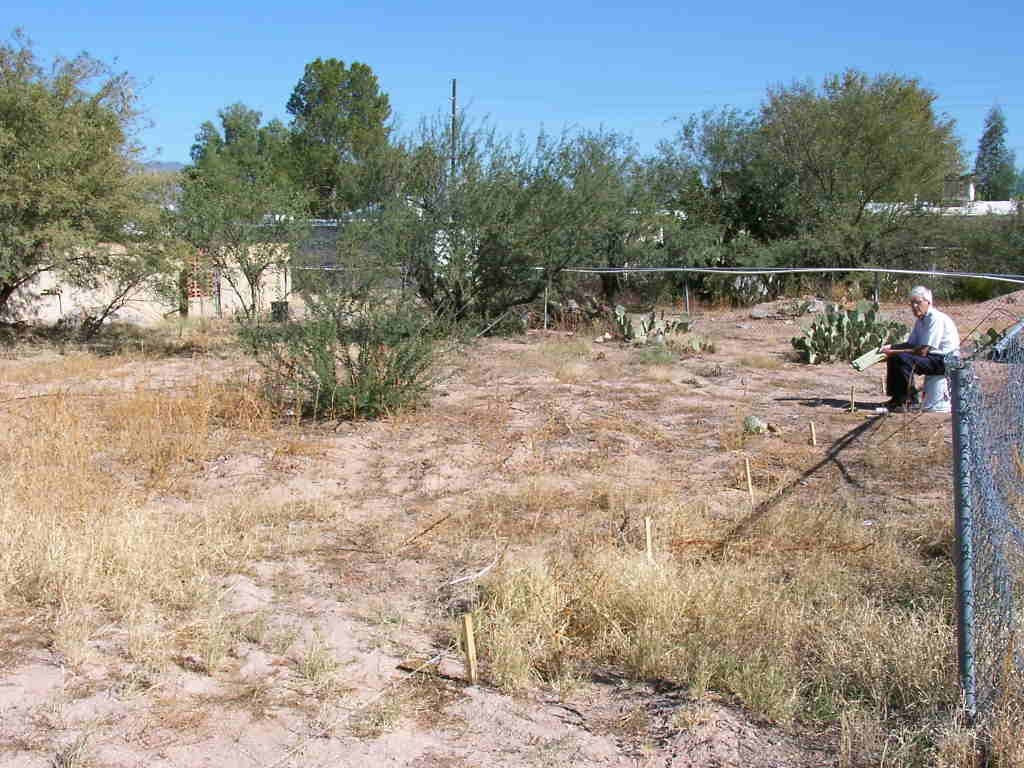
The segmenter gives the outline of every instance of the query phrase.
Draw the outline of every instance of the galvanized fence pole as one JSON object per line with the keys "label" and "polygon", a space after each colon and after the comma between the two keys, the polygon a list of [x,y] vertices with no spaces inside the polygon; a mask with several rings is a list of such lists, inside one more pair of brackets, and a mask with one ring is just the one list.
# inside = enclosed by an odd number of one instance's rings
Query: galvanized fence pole
{"label": "galvanized fence pole", "polygon": [[973,522],[970,473],[971,437],[969,424],[970,412],[970,381],[973,366],[970,362],[958,360],[947,367],[950,373],[953,413],[954,491],[956,534],[958,555],[956,564],[957,586],[958,642],[958,668],[967,716],[973,721],[977,715],[977,693],[975,659],[974,624],[975,595],[973,581],[974,558],[973,545]]}

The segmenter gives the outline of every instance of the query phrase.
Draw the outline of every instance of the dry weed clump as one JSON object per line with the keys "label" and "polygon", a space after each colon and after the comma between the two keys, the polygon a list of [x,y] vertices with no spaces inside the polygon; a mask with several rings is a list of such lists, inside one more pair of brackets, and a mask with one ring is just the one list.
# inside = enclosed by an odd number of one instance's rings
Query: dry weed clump
{"label": "dry weed clump", "polygon": [[[546,558],[518,566],[510,559],[481,589],[477,610],[481,626],[478,644],[491,680],[508,690],[540,681],[560,682],[607,665],[638,679],[660,678],[687,685],[696,696],[710,689],[733,694],[756,714],[781,722],[840,723],[854,744],[880,743],[882,749],[896,750],[895,733],[907,754],[919,755],[944,713],[956,710],[955,644],[949,593],[952,565],[924,562],[915,544],[904,539],[908,526],[864,525],[870,511],[847,500],[793,501],[760,518],[711,517],[706,506],[654,493],[646,500],[631,500],[637,513],[653,515],[659,535],[671,537],[675,547],[658,546],[652,563],[634,537],[591,539],[587,546],[555,550]],[[875,753],[866,746],[849,749],[849,765],[863,764],[857,755]],[[900,572],[899,588],[885,589],[884,582]],[[902,588],[919,590],[914,600],[899,592]]]}
{"label": "dry weed clump", "polygon": [[767,370],[780,370],[784,365],[785,361],[781,359],[764,354],[754,354],[739,358],[737,364],[742,367],[747,368]]}
{"label": "dry weed clump", "polygon": [[84,398],[61,394],[27,400],[2,415],[5,427],[0,434],[0,527],[6,540],[0,552],[0,608],[36,613],[42,620],[34,624],[74,661],[83,657],[96,630],[112,621],[127,629],[126,650],[148,667],[161,668],[171,653],[163,642],[166,633],[196,612],[207,616],[216,601],[212,577],[233,568],[239,559],[258,555],[289,512],[248,503],[214,508],[181,502],[172,512],[149,505],[146,486],[161,485],[209,457],[227,417],[245,423],[246,418],[220,401],[224,390],[201,386],[185,398],[142,391]]}
{"label": "dry weed clump", "polygon": [[524,366],[556,373],[567,366],[588,361],[591,354],[590,344],[582,338],[565,338],[545,339],[541,344],[524,347],[521,363]]}
{"label": "dry weed clump", "polygon": [[469,526],[484,536],[523,543],[547,538],[565,524],[567,516],[577,512],[581,502],[557,483],[537,476],[505,492],[488,495],[472,505],[460,523]]}
{"label": "dry weed clump", "polygon": [[104,398],[97,403],[97,410],[107,432],[106,444],[110,450],[109,459],[118,465],[139,471],[152,485],[165,486],[177,472],[185,472],[217,449],[217,437],[225,437],[221,430],[231,427],[251,434],[266,434],[272,423],[272,407],[249,385],[215,384],[202,380],[189,390],[174,394],[138,389],[121,397]]}
{"label": "dry weed clump", "polygon": [[518,376],[524,371],[549,374],[562,384],[584,384],[607,376],[608,363],[602,363],[599,370],[595,363],[597,358],[604,355],[596,355],[597,349],[587,339],[577,336],[546,338],[539,344],[524,346],[521,351],[510,355],[501,362],[498,373],[509,368]]}
{"label": "dry weed clump", "polygon": [[[992,755],[1000,761],[998,765],[1016,768],[1024,767],[1024,699],[1014,699],[1002,703],[997,709],[987,730]],[[1018,685],[1024,684],[1024,680],[1019,680]]]}
{"label": "dry weed clump", "polygon": [[717,563],[651,564],[641,555],[608,549],[582,561],[537,565],[511,572],[486,593],[481,604],[483,647],[491,664],[496,683],[506,688],[520,687],[532,679],[548,680],[577,671],[580,659],[621,667],[637,679],[662,678],[687,683],[698,693],[710,688],[732,692],[755,712],[785,723],[796,718],[833,719],[850,704],[863,703],[880,715],[896,710],[947,704],[951,688],[950,628],[942,615],[895,611],[859,595],[841,565],[825,557],[793,571],[773,560],[760,563],[730,558]]}

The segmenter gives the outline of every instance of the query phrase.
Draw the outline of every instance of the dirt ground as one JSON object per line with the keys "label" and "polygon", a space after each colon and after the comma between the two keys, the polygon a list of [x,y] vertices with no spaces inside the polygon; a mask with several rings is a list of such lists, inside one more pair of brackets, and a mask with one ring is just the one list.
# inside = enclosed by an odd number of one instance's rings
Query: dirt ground
{"label": "dirt ground", "polygon": [[[701,311],[693,331],[716,341],[717,351],[653,367],[637,364],[637,349],[577,334],[576,356],[560,361],[550,342],[571,340],[564,330],[477,341],[436,385],[426,406],[416,412],[375,423],[344,423],[336,427],[292,426],[292,451],[274,451],[255,439],[208,461],[183,490],[150,499],[162,509],[237,502],[306,504],[311,512],[288,528],[296,543],[284,557],[244,563],[220,584],[225,609],[240,622],[260,620],[262,641],[240,640],[216,675],[205,674],[190,658],[180,658],[159,676],[141,681],[123,660],[102,651],[114,638],[97,635],[93,660],[72,666],[52,648],[17,642],[15,626],[0,657],[0,764],[9,768],[44,766],[355,766],[464,767],[473,766],[838,766],[838,735],[783,729],[753,719],[726,696],[691,694],[660,681],[633,683],[608,670],[563,695],[543,688],[511,697],[487,685],[470,685],[452,636],[476,575],[501,559],[531,555],[499,530],[452,532],[462,510],[528,486],[548,499],[549,514],[559,515],[558,499],[598,486],[641,489],[656,481],[725,508],[745,503],[747,489],[736,481],[737,457],[728,447],[748,414],[765,420],[779,438],[803,443],[814,420],[821,455],[868,420],[894,434],[908,425],[949,436],[949,415],[876,416],[874,409],[884,401],[879,367],[859,374],[846,365],[808,366],[793,362],[789,340],[812,317],[787,318],[768,307],[767,317],[752,317],[750,310]],[[157,385],[228,370],[235,363],[197,358],[145,359],[106,384],[55,382],[34,388]],[[847,456],[802,481],[880,494],[892,492],[858,462],[856,444]],[[330,696],[317,687],[316,675],[296,669],[318,644],[336,661],[338,681]],[[992,307],[948,307],[963,332],[984,319]],[[0,400],[24,395],[27,386],[0,377]],[[1024,297],[999,300],[1005,314],[1024,310]],[[937,487],[922,503],[949,504],[949,494]],[[909,311],[890,306],[889,313],[909,323]],[[28,361],[3,360],[9,375]],[[778,468],[757,466],[763,478]]]}

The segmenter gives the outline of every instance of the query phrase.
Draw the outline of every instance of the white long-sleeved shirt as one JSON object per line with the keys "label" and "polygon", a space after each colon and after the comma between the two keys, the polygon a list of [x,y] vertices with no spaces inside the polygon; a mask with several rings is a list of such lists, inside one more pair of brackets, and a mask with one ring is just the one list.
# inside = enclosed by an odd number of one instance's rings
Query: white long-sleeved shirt
{"label": "white long-sleeved shirt", "polygon": [[917,320],[907,342],[910,347],[928,346],[931,353],[946,355],[958,349],[960,345],[960,338],[955,324],[949,316],[931,306],[924,316]]}

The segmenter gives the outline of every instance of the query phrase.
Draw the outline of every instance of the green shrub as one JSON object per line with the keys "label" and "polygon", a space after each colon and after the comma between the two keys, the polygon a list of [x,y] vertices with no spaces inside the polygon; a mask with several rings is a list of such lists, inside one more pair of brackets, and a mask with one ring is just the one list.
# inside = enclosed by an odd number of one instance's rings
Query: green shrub
{"label": "green shrub", "polygon": [[850,362],[868,351],[904,338],[906,334],[906,327],[899,322],[885,320],[878,317],[878,305],[862,300],[855,309],[846,310],[837,304],[827,305],[825,314],[819,317],[803,335],[792,338],[792,345],[800,354],[803,361],[810,364],[825,363],[839,360]]}
{"label": "green shrub", "polygon": [[965,278],[955,283],[957,289],[954,293],[960,298],[978,302],[987,301],[999,296],[1012,292],[1021,286],[980,278]]}
{"label": "green shrub", "polygon": [[637,362],[650,365],[666,365],[675,362],[676,356],[674,352],[668,347],[664,345],[652,345],[642,347],[637,354]]}
{"label": "green shrub", "polygon": [[427,389],[436,346],[436,335],[425,331],[429,319],[405,306],[374,305],[367,301],[354,306],[316,306],[309,319],[292,324],[246,328],[243,333],[264,369],[266,386],[271,399],[294,414],[312,418],[339,419],[376,418],[415,404]]}

